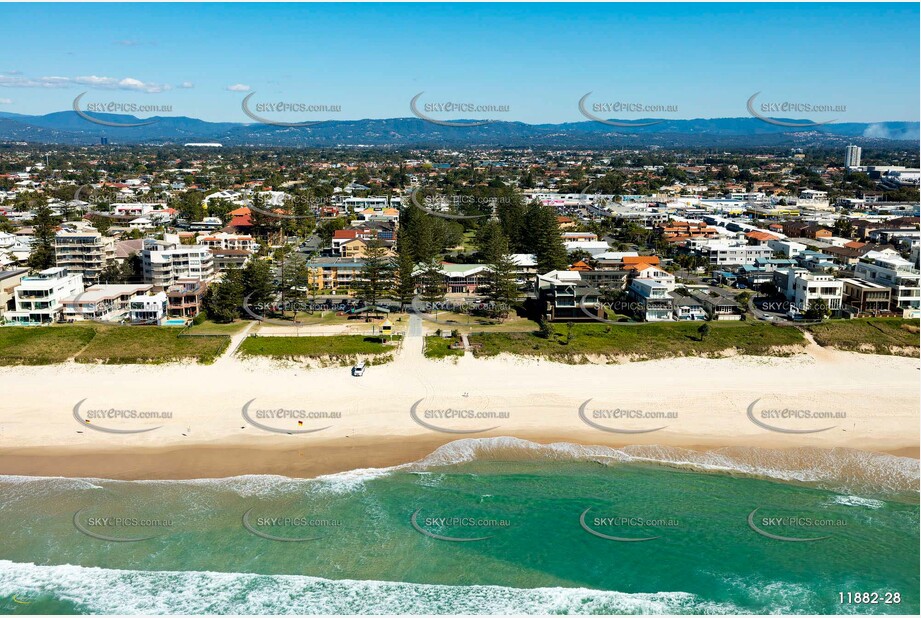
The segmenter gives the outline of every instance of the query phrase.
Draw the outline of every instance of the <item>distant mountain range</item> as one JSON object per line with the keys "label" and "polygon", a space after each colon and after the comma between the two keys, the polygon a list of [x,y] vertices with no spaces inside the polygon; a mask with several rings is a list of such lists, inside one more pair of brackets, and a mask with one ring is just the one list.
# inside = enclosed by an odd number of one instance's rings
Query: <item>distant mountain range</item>
{"label": "distant mountain range", "polygon": [[[351,121],[329,121],[311,126],[289,127],[254,123],[209,122],[187,117],[138,118],[129,115],[91,114],[94,119],[117,124],[153,123],[135,127],[115,127],[96,124],[69,110],[42,115],[25,115],[0,112],[0,141],[71,145],[99,144],[102,137],[107,137],[110,144],[181,144],[189,142],[218,142],[226,146],[337,147],[374,146],[462,147],[621,148],[658,146],[665,148],[702,147],[794,147],[833,146],[846,143],[878,147],[918,146],[919,122],[837,123],[813,127],[795,128],[779,126],[750,117],[682,120],[667,120],[647,127],[617,127],[593,121],[556,124],[532,124],[498,121],[483,125],[462,127],[443,126],[417,118],[371,119]],[[806,124],[804,119],[780,119],[787,122]]]}

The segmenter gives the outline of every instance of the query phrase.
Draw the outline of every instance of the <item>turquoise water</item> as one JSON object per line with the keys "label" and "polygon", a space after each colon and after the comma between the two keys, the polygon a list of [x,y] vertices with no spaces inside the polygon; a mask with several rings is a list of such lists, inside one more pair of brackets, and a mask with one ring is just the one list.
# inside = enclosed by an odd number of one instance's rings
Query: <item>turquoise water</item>
{"label": "turquoise water", "polygon": [[[918,465],[915,460],[838,451],[722,453],[695,462],[675,451],[629,451],[565,445],[533,448],[524,442],[467,441],[449,445],[422,463],[385,470],[366,470],[306,480],[261,475],[218,480],[141,482],[0,477],[0,611],[7,613],[646,613],[919,613]],[[900,593],[899,604],[841,604],[839,592]],[[752,528],[786,539],[822,538],[814,541],[777,540]]]}

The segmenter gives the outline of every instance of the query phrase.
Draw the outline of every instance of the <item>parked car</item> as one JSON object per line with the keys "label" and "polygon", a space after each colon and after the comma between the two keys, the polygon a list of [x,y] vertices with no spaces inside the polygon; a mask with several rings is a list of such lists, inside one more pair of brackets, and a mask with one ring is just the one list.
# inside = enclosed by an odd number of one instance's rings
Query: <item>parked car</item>
{"label": "parked car", "polygon": [[351,371],[353,377],[360,377],[364,374],[365,370],[365,361],[360,361],[354,365]]}

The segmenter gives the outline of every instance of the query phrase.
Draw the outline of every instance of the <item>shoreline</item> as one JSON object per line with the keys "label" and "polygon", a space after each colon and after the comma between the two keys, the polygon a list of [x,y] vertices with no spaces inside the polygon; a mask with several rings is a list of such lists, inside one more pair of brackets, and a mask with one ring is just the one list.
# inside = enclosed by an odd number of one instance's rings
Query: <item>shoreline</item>
{"label": "shoreline", "polygon": [[[212,365],[100,366],[74,364],[0,368],[4,389],[0,404],[0,475],[87,477],[122,479],[184,479],[266,474],[303,478],[365,468],[382,468],[419,461],[445,444],[466,438],[512,437],[540,444],[559,443],[606,447],[680,448],[701,451],[750,447],[780,451],[801,448],[829,449],[842,448],[919,459],[918,358],[867,355],[814,347],[792,357],[675,358],[616,365],[571,365],[517,357],[477,359],[465,355],[455,362],[427,360],[421,354],[421,337],[410,337],[392,363],[371,367],[362,378],[352,377],[347,367],[305,368],[296,363],[229,357]],[[78,421],[95,410],[169,411],[167,419],[104,418],[89,428]],[[267,411],[306,412],[304,419],[260,417],[259,423],[277,428],[269,432],[247,421],[243,411],[249,405],[250,420]],[[777,411],[804,410],[832,415],[831,420],[772,417]],[[611,417],[611,413],[635,412],[655,418]],[[473,418],[450,416],[459,410],[488,416]],[[126,434],[91,430],[104,427],[139,432]],[[759,419],[780,431],[758,426]]]}
{"label": "shoreline", "polygon": [[[54,477],[135,481],[176,481],[227,478],[250,475],[280,476],[297,479],[307,479],[364,469],[383,469],[418,463],[455,439],[420,436],[409,440],[357,439],[350,443],[340,441],[303,448],[258,448],[247,445],[207,445],[151,448],[142,453],[130,448],[101,450],[77,447],[53,449],[35,448],[0,450],[0,476]],[[682,449],[705,455],[716,453],[722,449],[745,448],[793,452],[805,447],[774,449],[763,447],[740,447],[728,444],[722,446],[649,444],[649,448]],[[921,460],[918,447],[905,447],[887,451],[853,450],[871,454]],[[631,443],[613,444],[563,443],[588,447],[628,448],[641,445]],[[543,441],[521,438],[544,446],[563,442],[557,440]],[[308,449],[316,458],[307,458],[305,453]],[[517,457],[505,461],[520,461]]]}

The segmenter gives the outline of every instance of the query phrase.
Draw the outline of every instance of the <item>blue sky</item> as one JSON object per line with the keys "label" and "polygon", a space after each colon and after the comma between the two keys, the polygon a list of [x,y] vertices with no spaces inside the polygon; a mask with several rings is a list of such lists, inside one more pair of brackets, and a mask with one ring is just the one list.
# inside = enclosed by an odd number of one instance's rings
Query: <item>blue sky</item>
{"label": "blue sky", "polygon": [[[441,119],[489,117],[535,123],[585,121],[576,104],[585,93],[594,92],[587,104],[621,102],[676,106],[679,111],[658,114],[598,113],[602,117],[635,118],[645,116],[676,118],[747,116],[746,99],[761,90],[758,102],[796,102],[845,106],[847,111],[830,115],[841,121],[919,120],[919,6],[915,4],[691,4],[299,4],[2,4],[0,10],[5,26],[0,42],[0,112],[44,113],[69,109],[75,96],[87,90],[84,102],[171,106],[172,113],[215,121],[250,122],[240,107],[244,95],[255,91],[250,107],[267,102],[341,106],[340,113],[259,114],[277,120],[386,118],[410,116],[409,99],[425,90],[419,104],[450,102],[508,106],[509,112],[428,115]],[[771,114],[827,120],[830,114]]]}

